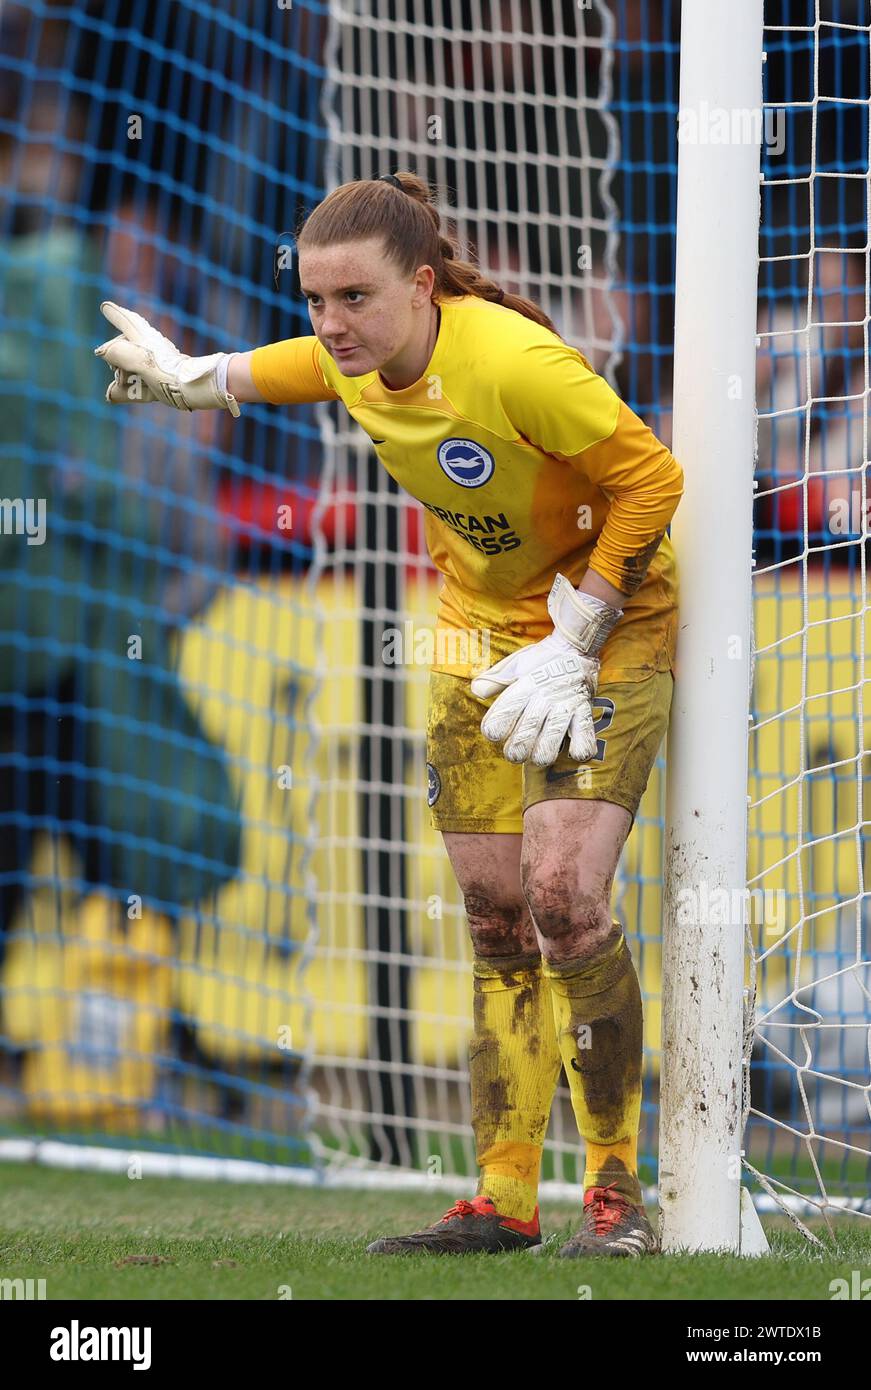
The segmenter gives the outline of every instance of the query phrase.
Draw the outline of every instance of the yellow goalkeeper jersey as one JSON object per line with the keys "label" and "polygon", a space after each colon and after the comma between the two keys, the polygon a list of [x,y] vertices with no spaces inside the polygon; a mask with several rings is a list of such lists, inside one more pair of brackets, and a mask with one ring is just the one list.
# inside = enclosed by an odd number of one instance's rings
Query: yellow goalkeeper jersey
{"label": "yellow goalkeeper jersey", "polygon": [[627,595],[623,615],[602,652],[600,682],[636,679],[674,667],[677,583],[674,554],[666,529],[682,493],[683,474],[672,454],[580,354],[549,330],[502,306],[470,296],[443,301],[437,342],[422,378],[402,390],[387,389],[378,372],[348,378],[315,336],[291,339],[254,350],[251,375],[263,398],[277,404],[339,399],[371,439],[385,469],[425,507],[425,534],[430,555],[441,576],[433,669],[466,677],[489,663],[463,635],[492,633],[495,656],[545,637],[553,628],[545,602],[557,570],[578,585],[590,567]]}

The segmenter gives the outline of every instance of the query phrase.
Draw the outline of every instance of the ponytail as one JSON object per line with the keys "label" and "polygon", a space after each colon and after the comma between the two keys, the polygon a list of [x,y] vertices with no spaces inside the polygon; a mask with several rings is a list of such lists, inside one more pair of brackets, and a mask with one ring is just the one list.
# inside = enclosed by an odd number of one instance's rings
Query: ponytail
{"label": "ponytail", "polygon": [[299,250],[379,237],[383,239],[386,253],[403,273],[410,275],[422,264],[431,264],[435,275],[433,301],[469,294],[506,307],[555,333],[554,323],[533,300],[507,292],[481,272],[475,264],[460,258],[458,244],[443,232],[430,186],[414,173],[403,171],[374,180],[361,180],[343,184],[327,196],[310,214],[296,235]]}

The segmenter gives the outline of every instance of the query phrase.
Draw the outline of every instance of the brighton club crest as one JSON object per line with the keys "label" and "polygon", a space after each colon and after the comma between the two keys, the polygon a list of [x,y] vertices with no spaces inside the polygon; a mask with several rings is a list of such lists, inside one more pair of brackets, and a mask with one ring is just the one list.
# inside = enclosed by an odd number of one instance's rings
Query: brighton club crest
{"label": "brighton club crest", "polygon": [[452,481],[464,487],[476,488],[486,483],[491,477],[495,468],[495,461],[491,453],[473,440],[458,438],[446,439],[439,447],[437,455],[441,468]]}

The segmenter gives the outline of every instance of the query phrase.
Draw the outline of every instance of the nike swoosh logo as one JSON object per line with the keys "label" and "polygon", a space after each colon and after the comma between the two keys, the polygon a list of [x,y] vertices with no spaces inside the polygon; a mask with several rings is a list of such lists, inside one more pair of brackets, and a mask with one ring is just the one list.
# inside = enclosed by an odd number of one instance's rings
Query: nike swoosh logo
{"label": "nike swoosh logo", "polygon": [[378,445],[386,443],[386,439],[376,439],[372,438],[373,444]]}
{"label": "nike swoosh logo", "polygon": [[546,782],[553,782],[567,778],[578,776],[580,772],[586,768],[585,764],[577,769],[564,772],[555,772],[552,767],[549,767],[546,776]]}

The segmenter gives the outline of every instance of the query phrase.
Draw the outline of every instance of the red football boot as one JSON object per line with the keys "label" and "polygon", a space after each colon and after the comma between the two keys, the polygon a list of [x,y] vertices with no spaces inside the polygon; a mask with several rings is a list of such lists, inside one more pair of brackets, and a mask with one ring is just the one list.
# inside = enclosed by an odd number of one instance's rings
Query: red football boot
{"label": "red football boot", "polygon": [[559,1251],[560,1257],[573,1258],[605,1255],[619,1257],[637,1257],[658,1251],[658,1242],[643,1207],[632,1204],[623,1194],[615,1190],[616,1183],[588,1188],[583,1195],[584,1219],[582,1227]]}
{"label": "red football boot", "polygon": [[489,1197],[477,1196],[471,1201],[459,1200],[440,1220],[420,1231],[405,1236],[380,1238],[367,1247],[367,1254],[405,1254],[420,1251],[430,1254],[502,1253],[510,1251],[530,1249],[541,1244],[538,1206],[529,1223],[500,1215]]}

